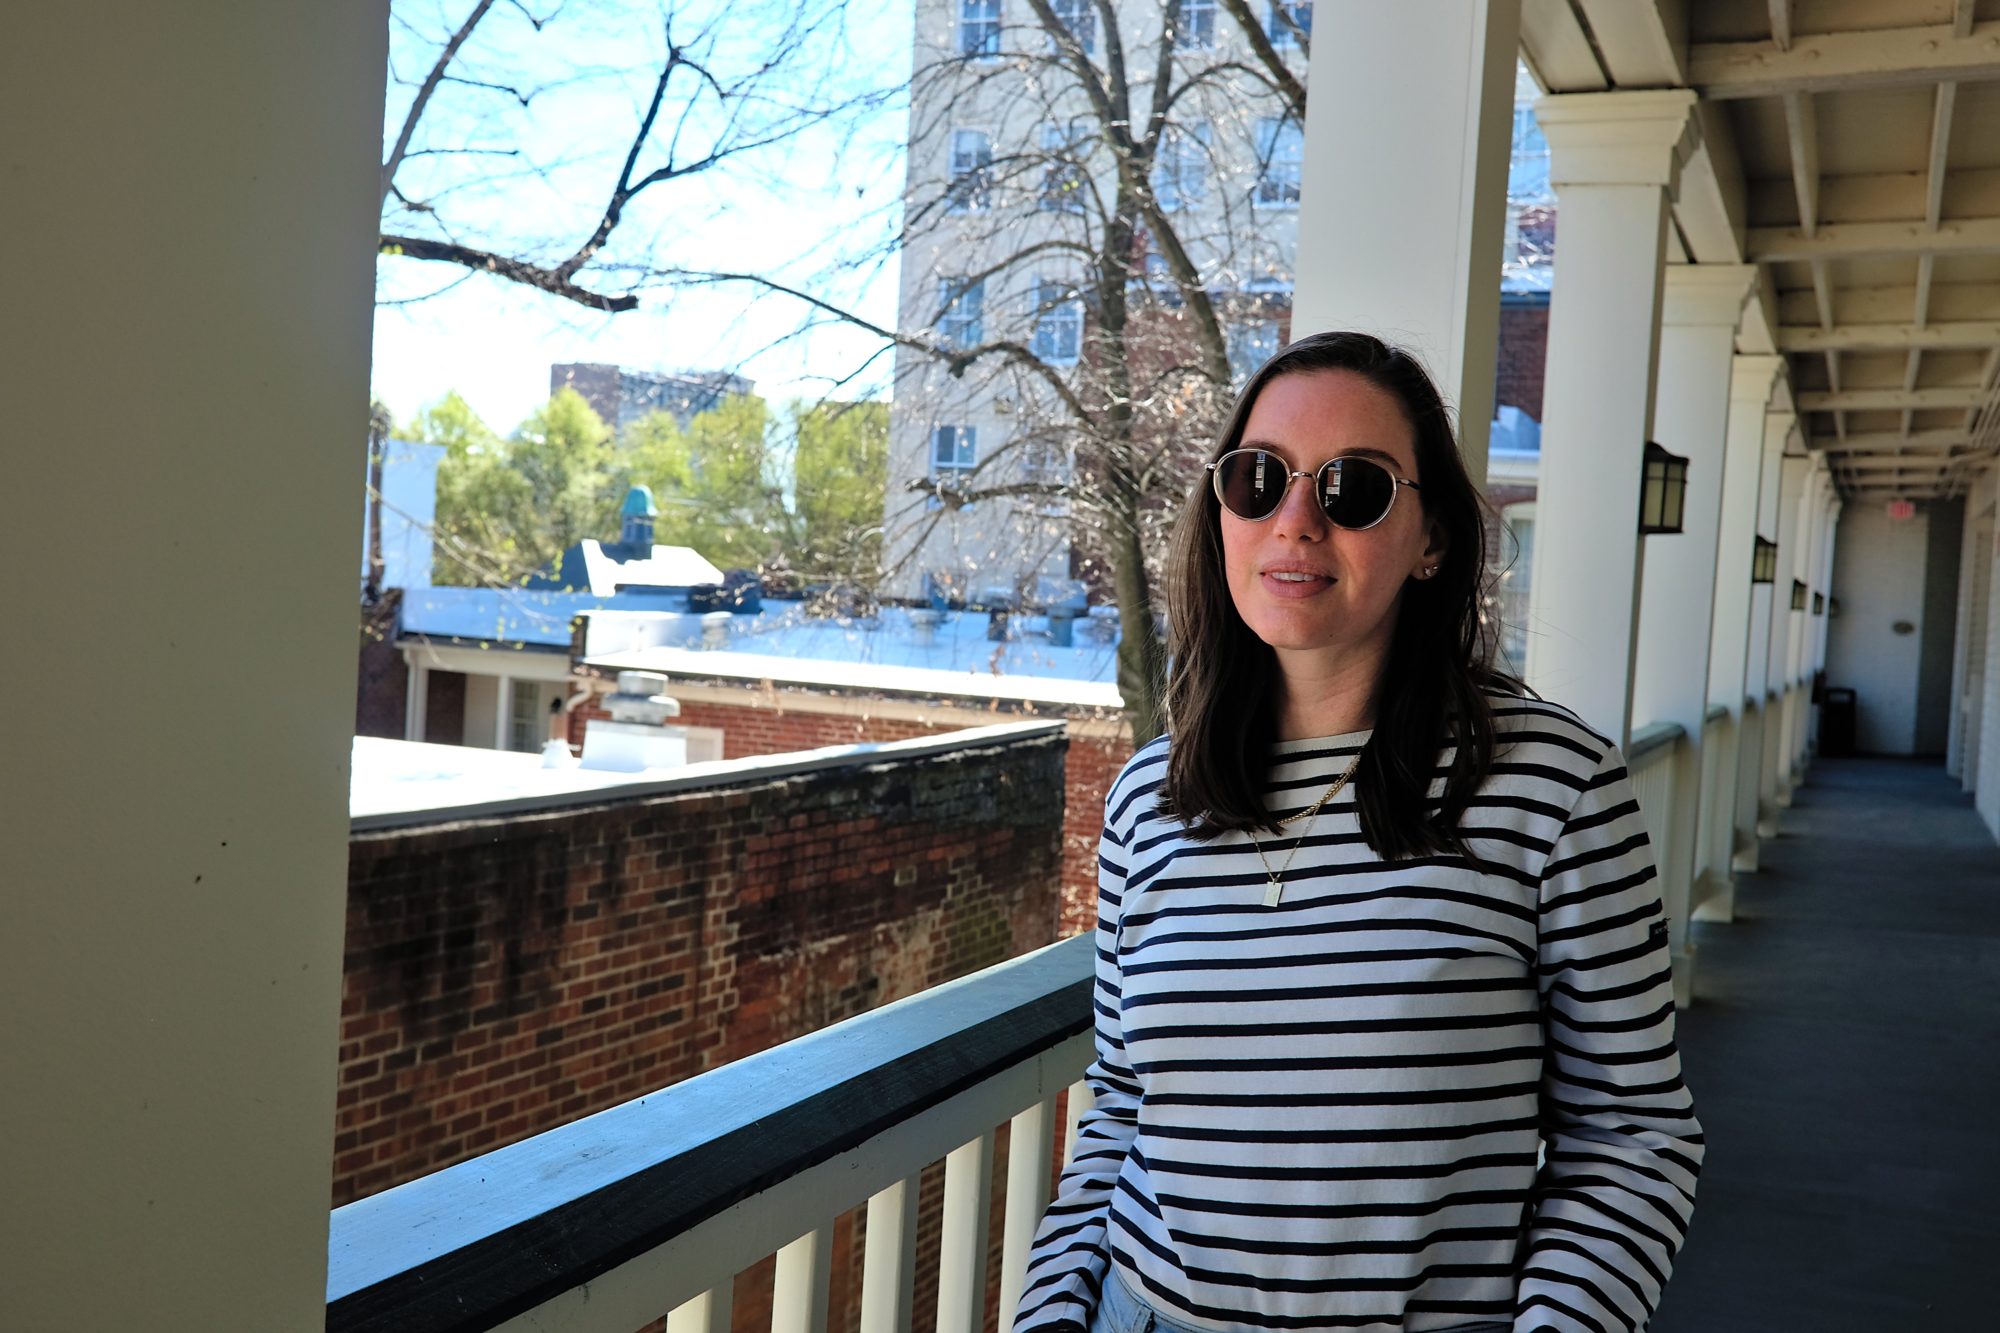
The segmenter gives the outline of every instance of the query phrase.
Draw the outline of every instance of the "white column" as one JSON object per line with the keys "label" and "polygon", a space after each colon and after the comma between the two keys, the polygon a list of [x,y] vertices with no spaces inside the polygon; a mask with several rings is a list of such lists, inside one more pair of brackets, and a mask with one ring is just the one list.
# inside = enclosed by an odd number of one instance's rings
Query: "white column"
{"label": "white column", "polygon": [[1673,758],[1671,818],[1657,853],[1678,987],[1690,987],[1693,958],[1686,933],[1702,863],[1698,847],[1712,627],[1735,331],[1757,270],[1749,265],[1667,266],[1659,352],[1659,392],[1652,436],[1664,447],[1689,459],[1682,533],[1648,537],[1634,674],[1632,718],[1639,723],[1677,722],[1687,735]]}
{"label": "white column", "polygon": [[1762,783],[1766,836],[1776,836],[1778,809],[1789,805],[1791,792],[1789,761],[1793,722],[1792,696],[1797,622],[1802,613],[1792,609],[1793,580],[1803,577],[1801,503],[1805,494],[1811,461],[1804,453],[1787,453],[1781,460],[1777,540],[1779,544],[1777,581],[1774,586],[1768,676],[1768,691],[1775,696],[1770,705],[1775,726],[1768,730]]}
{"label": "white column", "polygon": [[1636,534],[1644,443],[1651,435],[1665,237],[1670,203],[1682,164],[1695,141],[1692,91],[1556,95],[1537,102],[1536,112],[1551,146],[1550,180],[1557,192],[1562,223],[1549,328],[1531,615],[1538,637],[1529,665],[1530,682],[1539,692],[1574,709],[1590,724],[1623,745],[1629,738],[1640,548]]}
{"label": "white column", "polygon": [[[1301,243],[1297,259],[1292,336],[1333,329],[1363,330],[1411,348],[1427,363],[1447,401],[1459,410],[1461,447],[1475,483],[1484,486],[1488,430],[1494,399],[1500,280],[1521,0],[1428,0],[1423,4],[1346,5],[1314,51],[1298,224]],[[1355,182],[1366,182],[1367,207],[1356,206]]]}
{"label": "white column", "polygon": [[[1754,725],[1745,737],[1739,764],[1738,850],[1735,862],[1737,871],[1757,871],[1759,863],[1759,837],[1776,832],[1766,821],[1765,752],[1775,742],[1776,710],[1770,697],[1770,646],[1775,604],[1780,594],[1775,581],[1753,586],[1746,670],[1746,695],[1756,708]],[[1789,391],[1781,378],[1778,389],[1780,409],[1766,414],[1757,507],[1757,534],[1772,542],[1777,540],[1782,468],[1782,457],[1797,424]]]}
{"label": "white column", "polygon": [[[3,226],[11,253],[1,354],[12,391],[0,566],[22,572],[7,588],[7,641],[60,654],[75,675],[112,671],[115,684],[11,716],[6,746],[17,771],[0,806],[5,888],[0,893],[0,1071],[0,1310],[6,1329],[314,1329],[323,1327],[348,838],[347,785],[355,700],[357,581],[388,24],[386,4],[104,3],[8,7],[0,119],[8,128]],[[227,614],[205,614],[208,587],[227,588]]]}
{"label": "white column", "polygon": [[407,672],[405,723],[405,740],[419,742],[424,740],[427,719],[428,669],[414,650],[406,649],[404,653]]}
{"label": "white column", "polygon": [[[1724,751],[1713,767],[1724,789],[1711,804],[1717,818],[1730,824],[1729,832],[1712,831],[1729,854],[1741,847],[1739,810],[1743,746],[1755,743],[1754,716],[1745,707],[1754,590],[1752,579],[1760,477],[1768,408],[1785,360],[1780,354],[1764,354],[1733,357],[1710,642],[1708,702],[1728,708],[1732,720],[1724,732]],[[1732,920],[1735,913],[1731,855],[1722,855],[1710,868],[1717,877],[1707,907],[1696,912],[1697,919]]]}

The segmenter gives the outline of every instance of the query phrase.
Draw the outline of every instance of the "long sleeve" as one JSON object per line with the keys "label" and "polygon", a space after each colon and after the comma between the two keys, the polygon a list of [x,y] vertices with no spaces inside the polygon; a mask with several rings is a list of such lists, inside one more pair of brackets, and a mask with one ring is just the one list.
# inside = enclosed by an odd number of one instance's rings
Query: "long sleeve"
{"label": "long sleeve", "polygon": [[1125,1053],[1122,1029],[1117,944],[1127,850],[1108,818],[1099,853],[1099,894],[1094,991],[1096,1058],[1084,1074],[1096,1101],[1078,1124],[1076,1146],[1031,1249],[1015,1330],[1082,1330],[1088,1326],[1109,1267],[1108,1234],[1110,1198],[1136,1132],[1140,1088]]}
{"label": "long sleeve", "polygon": [[1609,747],[1571,811],[1543,869],[1539,893],[1539,983],[1547,1042],[1540,1105],[1546,1159],[1537,1179],[1517,1295],[1515,1332],[1638,1333],[1655,1309],[1689,1221],[1704,1146],[1677,1053],[1667,933],[1651,850],[1621,754]]}

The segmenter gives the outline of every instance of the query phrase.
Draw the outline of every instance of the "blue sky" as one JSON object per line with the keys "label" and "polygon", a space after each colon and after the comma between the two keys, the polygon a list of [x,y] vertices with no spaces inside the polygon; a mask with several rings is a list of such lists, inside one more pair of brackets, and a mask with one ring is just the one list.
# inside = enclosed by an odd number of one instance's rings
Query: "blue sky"
{"label": "blue sky", "polygon": [[[831,328],[788,340],[805,315],[792,301],[727,288],[646,290],[637,311],[606,316],[514,284],[435,263],[386,258],[379,263],[373,388],[402,421],[454,388],[496,429],[506,433],[547,397],[550,364],[565,361],[608,362],[649,369],[738,368],[771,397],[818,396],[828,379],[849,375],[880,347],[874,339]],[[654,5],[573,1],[539,34],[502,4],[490,14],[453,69],[492,82],[539,89],[525,112],[505,93],[447,84],[434,99],[413,147],[471,144],[518,154],[471,160],[480,173],[502,172],[506,179],[474,186],[450,177],[467,159],[413,158],[397,177],[411,194],[450,202],[462,241],[509,249],[580,239],[602,208],[650,88],[663,42]],[[658,265],[778,272],[816,290],[841,294],[872,320],[893,324],[896,275],[893,263],[858,274],[836,274],[830,267],[843,249],[894,224],[907,115],[900,105],[871,115],[850,143],[824,131],[652,189],[629,211],[616,237],[628,258]],[[434,41],[469,8],[468,0],[398,0],[384,150],[402,125],[412,83],[427,69]],[[859,0],[848,5],[842,62],[879,80],[908,68],[912,14],[908,0]],[[755,0],[704,14],[683,4],[675,20],[684,34],[697,22],[729,16],[719,35],[726,47],[756,9]],[[841,395],[886,391],[889,365],[885,356]]]}

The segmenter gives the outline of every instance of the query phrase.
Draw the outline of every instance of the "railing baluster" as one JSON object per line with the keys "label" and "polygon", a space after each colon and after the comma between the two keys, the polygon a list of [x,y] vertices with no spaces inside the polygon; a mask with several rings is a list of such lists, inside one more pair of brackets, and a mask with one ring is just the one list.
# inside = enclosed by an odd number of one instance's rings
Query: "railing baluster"
{"label": "railing baluster", "polygon": [[729,1333],[731,1322],[733,1281],[726,1281],[676,1308],[668,1316],[666,1333]]}
{"label": "railing baluster", "polygon": [[1017,1114],[1011,1119],[998,1310],[1001,1327],[1009,1326],[1022,1291],[1029,1250],[1048,1199],[1053,1150],[1052,1134],[1053,1098],[1036,1103]]}
{"label": "railing baluster", "polygon": [[778,1251],[772,1299],[772,1333],[826,1333],[830,1277],[831,1244],[830,1228],[822,1227],[803,1235]]}
{"label": "railing baluster", "polygon": [[1066,1166],[1074,1156],[1080,1118],[1094,1105],[1094,1095],[1087,1082],[1080,1079],[1069,1086],[1066,1107],[1063,1159]]}
{"label": "railing baluster", "polygon": [[989,1130],[947,1155],[941,1234],[936,1333],[980,1333],[983,1324],[989,1203],[994,1133]]}
{"label": "railing baluster", "polygon": [[859,1333],[908,1333],[912,1322],[918,1192],[917,1179],[906,1178],[873,1195],[868,1202]]}

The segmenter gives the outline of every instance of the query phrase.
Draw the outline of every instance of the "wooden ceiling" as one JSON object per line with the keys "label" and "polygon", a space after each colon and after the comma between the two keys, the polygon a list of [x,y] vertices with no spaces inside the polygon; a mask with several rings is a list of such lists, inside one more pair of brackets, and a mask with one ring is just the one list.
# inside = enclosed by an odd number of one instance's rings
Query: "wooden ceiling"
{"label": "wooden ceiling", "polygon": [[1759,264],[1761,285],[1738,339],[1739,351],[1782,351],[1808,449],[1824,451],[1844,497],[1930,499],[1959,494],[2000,449],[2000,0],[1523,0],[1523,50],[1536,80],[1550,93],[1684,87],[1699,93],[1702,146],[1684,174],[1670,261]]}

